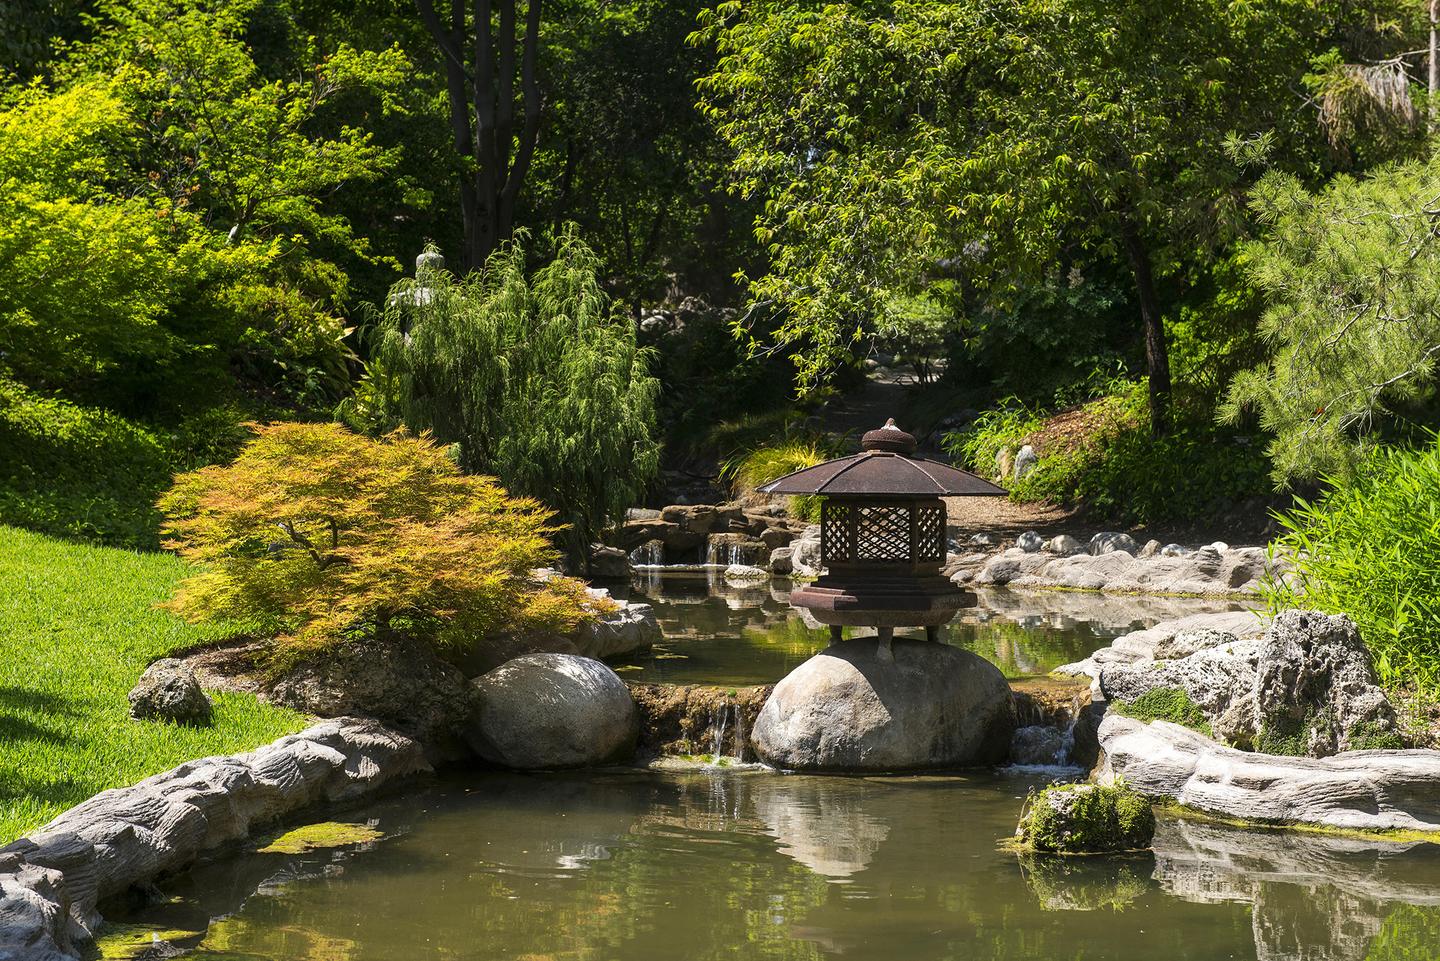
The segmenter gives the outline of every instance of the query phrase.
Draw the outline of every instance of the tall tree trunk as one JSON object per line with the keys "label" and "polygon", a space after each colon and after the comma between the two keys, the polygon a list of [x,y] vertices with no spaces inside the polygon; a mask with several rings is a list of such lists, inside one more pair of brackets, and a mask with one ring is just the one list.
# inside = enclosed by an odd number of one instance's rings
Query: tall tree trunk
{"label": "tall tree trunk", "polygon": [[1429,7],[1428,90],[1428,109],[1430,128],[1435,129],[1440,118],[1440,83],[1440,55],[1440,27],[1440,0],[1430,0]]}
{"label": "tall tree trunk", "polygon": [[1122,238],[1136,287],[1144,333],[1148,378],[1152,433],[1158,436],[1168,431],[1172,383],[1167,344],[1159,302],[1155,287],[1149,251],[1135,224],[1127,217],[1121,225]]}
{"label": "tall tree trunk", "polygon": [[[538,53],[542,0],[527,0],[523,38],[517,28],[518,0],[474,0],[467,12],[466,0],[451,0],[448,22],[442,21],[432,0],[414,0],[422,21],[438,45],[444,59],[454,148],[473,173],[462,174],[460,204],[464,235],[463,266],[468,270],[479,269],[494,250],[512,234],[518,198],[529,172],[538,138],[543,103],[538,81]],[[523,108],[522,124],[516,131],[516,79]]]}

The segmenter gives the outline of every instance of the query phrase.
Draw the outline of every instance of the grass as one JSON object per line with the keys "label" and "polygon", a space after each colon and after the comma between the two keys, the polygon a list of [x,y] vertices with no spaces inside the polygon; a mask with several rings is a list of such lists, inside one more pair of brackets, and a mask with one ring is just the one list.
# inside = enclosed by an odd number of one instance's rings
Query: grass
{"label": "grass", "polygon": [[12,841],[101,790],[127,785],[196,757],[247,750],[305,727],[302,715],[264,705],[248,694],[216,694],[213,725],[195,729],[129,718],[126,694],[151,660],[178,649],[223,636],[218,630],[194,628],[153,606],[167,597],[186,569],[174,556],[76,544],[0,525],[0,844]]}

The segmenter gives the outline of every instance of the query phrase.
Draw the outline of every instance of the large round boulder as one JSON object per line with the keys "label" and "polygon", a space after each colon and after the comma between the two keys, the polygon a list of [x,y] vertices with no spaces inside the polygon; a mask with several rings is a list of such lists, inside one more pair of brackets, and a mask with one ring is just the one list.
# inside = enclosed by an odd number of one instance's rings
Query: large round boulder
{"label": "large round boulder", "polygon": [[511,768],[536,769],[579,767],[626,760],[633,754],[638,734],[638,711],[627,686],[609,667],[597,660],[572,654],[538,653],[515,658],[472,681],[473,711],[465,736],[472,749],[486,760]]}
{"label": "large round boulder", "polygon": [[895,638],[889,658],[881,654],[874,638],[838,642],[805,662],[777,685],[756,720],[752,738],[759,757],[773,766],[787,770],[883,772],[951,768],[1002,762],[1007,756],[1016,719],[1010,689],[1000,669],[976,654],[949,645],[908,638]]}

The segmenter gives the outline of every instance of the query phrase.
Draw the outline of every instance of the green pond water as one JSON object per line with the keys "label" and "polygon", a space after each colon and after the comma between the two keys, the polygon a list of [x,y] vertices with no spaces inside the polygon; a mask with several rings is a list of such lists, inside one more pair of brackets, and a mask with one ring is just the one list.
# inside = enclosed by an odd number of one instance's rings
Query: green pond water
{"label": "green pond water", "polygon": [[[1163,819],[1152,852],[1120,857],[1034,858],[1005,851],[1026,796],[1046,775],[1013,771],[893,778],[795,776],[752,767],[691,767],[539,774],[452,770],[387,799],[322,815],[352,826],[304,831],[169,878],[148,906],[109,905],[105,916],[128,925],[112,957],[168,957],[156,936],[204,961],[759,961],[766,959],[1164,961],[1259,959],[1266,961],[1440,960],[1440,846],[1392,845]],[[630,596],[653,602],[668,639],[650,655],[619,666],[632,679],[738,684],[774,681],[826,643],[827,632],[808,628],[784,602],[786,585],[737,592],[715,577],[664,576],[639,581]],[[1012,676],[1035,674],[1083,656],[1121,632],[1217,605],[1135,598],[988,592],[949,629],[947,639],[989,657]],[[356,842],[326,848],[326,837]]]}
{"label": "green pond water", "polygon": [[[627,680],[728,685],[766,684],[777,681],[829,643],[829,629],[807,622],[787,601],[790,584],[784,580],[741,589],[727,584],[718,570],[704,573],[651,573],[636,580],[626,594],[629,600],[652,603],[665,640],[648,653],[611,664]],[[1012,678],[1044,674],[1063,664],[1080,660],[1120,635],[1170,618],[1206,611],[1238,609],[1240,605],[1212,600],[1117,597],[1069,592],[979,591],[978,606],[964,610],[941,632],[944,640],[988,658]]]}
{"label": "green pond water", "polygon": [[164,885],[167,902],[123,917],[143,943],[152,929],[209,961],[416,961],[446,959],[674,961],[678,959],[1117,959],[1429,959],[1440,955],[1440,859],[1431,845],[1377,852],[1351,841],[1165,821],[1151,853],[1114,858],[1026,859],[999,848],[1035,779],[994,773],[965,777],[867,778],[786,776],[763,771],[719,769],[670,772],[632,770],[559,775],[477,773],[445,776],[400,796],[336,815],[384,832],[377,842],[304,854],[253,853],[206,865]]}

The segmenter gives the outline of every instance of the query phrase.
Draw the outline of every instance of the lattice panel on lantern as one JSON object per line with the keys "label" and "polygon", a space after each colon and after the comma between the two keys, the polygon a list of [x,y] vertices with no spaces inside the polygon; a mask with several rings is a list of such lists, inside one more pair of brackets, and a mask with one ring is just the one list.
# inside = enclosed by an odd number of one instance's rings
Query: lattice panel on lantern
{"label": "lattice panel on lantern", "polygon": [[945,560],[946,554],[945,534],[946,530],[946,512],[943,505],[930,505],[917,508],[916,527],[917,533],[916,562],[940,562]]}
{"label": "lattice panel on lantern", "polygon": [[905,562],[911,560],[911,509],[903,506],[869,506],[859,508],[856,526],[856,560]]}
{"label": "lattice panel on lantern", "polygon": [[848,562],[854,558],[853,513],[850,505],[827,500],[823,505],[822,522],[822,555],[827,561]]}

